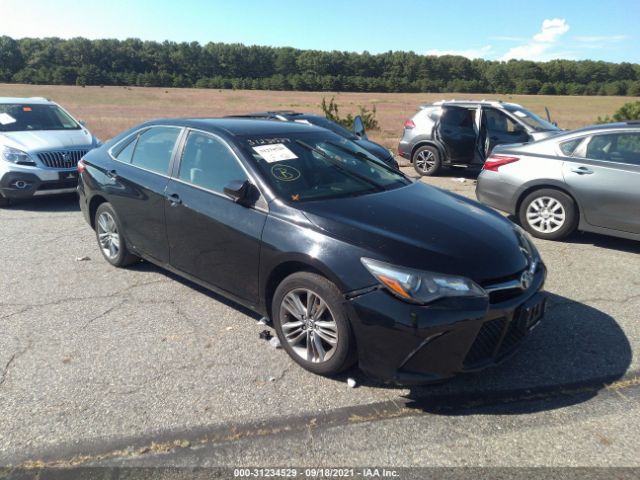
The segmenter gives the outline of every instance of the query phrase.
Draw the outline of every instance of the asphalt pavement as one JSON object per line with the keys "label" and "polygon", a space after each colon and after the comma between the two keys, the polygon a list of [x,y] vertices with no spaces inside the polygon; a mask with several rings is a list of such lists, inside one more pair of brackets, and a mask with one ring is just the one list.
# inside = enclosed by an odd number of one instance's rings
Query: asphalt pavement
{"label": "asphalt pavement", "polygon": [[[548,314],[518,353],[505,364],[476,374],[463,375],[443,385],[414,388],[390,388],[372,382],[355,369],[338,378],[322,378],[305,371],[258,335],[266,328],[254,313],[143,261],[128,269],[114,269],[102,259],[92,230],[85,224],[74,195],[36,199],[0,211],[0,466],[139,465],[190,466],[639,466],[640,375],[638,356],[640,349],[640,243],[592,234],[577,234],[564,243],[535,240],[547,265]],[[427,182],[474,198],[473,175],[450,172]],[[347,386],[348,377],[356,379],[356,389]]]}

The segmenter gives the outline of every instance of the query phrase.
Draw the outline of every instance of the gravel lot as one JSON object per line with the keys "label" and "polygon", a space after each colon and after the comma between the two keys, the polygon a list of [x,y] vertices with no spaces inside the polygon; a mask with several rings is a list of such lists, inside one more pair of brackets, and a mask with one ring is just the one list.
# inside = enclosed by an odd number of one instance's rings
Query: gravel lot
{"label": "gravel lot", "polygon": [[[501,366],[435,387],[388,388],[372,383],[355,370],[341,378],[327,379],[305,372],[258,335],[265,328],[252,313],[145,262],[126,270],[113,269],[101,258],[93,234],[78,209],[75,195],[35,200],[0,211],[0,465],[65,465],[74,464],[279,466],[328,465],[625,466],[639,466],[640,380],[638,357],[640,350],[640,243],[589,234],[578,234],[564,244],[535,240],[549,269],[547,285],[550,302],[546,318],[515,357]],[[457,171],[427,182],[474,198],[472,177],[457,181]],[[358,388],[348,388],[346,377],[356,378]]]}

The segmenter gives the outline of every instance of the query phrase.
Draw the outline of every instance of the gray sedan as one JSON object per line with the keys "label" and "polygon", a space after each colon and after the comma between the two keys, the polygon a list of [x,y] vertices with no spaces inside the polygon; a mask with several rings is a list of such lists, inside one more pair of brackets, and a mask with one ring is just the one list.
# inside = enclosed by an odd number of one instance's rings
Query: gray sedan
{"label": "gray sedan", "polygon": [[553,240],[562,239],[577,230],[601,233],[624,238],[640,240],[640,122],[627,122],[587,127],[534,143],[497,146],[485,163],[477,182],[476,196],[483,203],[516,216],[523,227],[536,237]]}

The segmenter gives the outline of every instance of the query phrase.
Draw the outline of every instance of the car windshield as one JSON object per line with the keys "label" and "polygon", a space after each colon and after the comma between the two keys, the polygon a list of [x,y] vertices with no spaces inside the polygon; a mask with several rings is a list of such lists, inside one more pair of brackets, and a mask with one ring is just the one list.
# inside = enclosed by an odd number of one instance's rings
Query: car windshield
{"label": "car windshield", "polygon": [[504,108],[518,118],[527,125],[537,131],[560,130],[557,126],[542,118],[532,112],[520,107],[511,105],[505,105]]}
{"label": "car windshield", "polygon": [[10,132],[44,130],[73,130],[80,129],[80,126],[65,112],[59,106],[48,104],[0,104],[0,132]]}
{"label": "car windshield", "polygon": [[277,137],[267,136],[240,137],[240,145],[254,160],[263,176],[279,198],[292,202],[301,202],[361,195],[398,188],[411,183],[407,177],[391,168],[354,143],[332,133],[309,133],[282,134]]}
{"label": "car windshield", "polygon": [[293,121],[300,122],[307,122],[320,127],[330,130],[335,133],[347,139],[354,140],[358,138],[353,132],[347,129],[341,125],[325,118],[319,117],[308,117],[310,118],[298,119]]}

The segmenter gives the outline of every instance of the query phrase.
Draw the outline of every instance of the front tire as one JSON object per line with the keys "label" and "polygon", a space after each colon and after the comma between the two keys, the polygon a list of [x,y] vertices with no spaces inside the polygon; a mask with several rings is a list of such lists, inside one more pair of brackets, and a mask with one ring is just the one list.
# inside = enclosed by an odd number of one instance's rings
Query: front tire
{"label": "front tire", "polygon": [[433,176],[437,174],[441,168],[442,164],[439,151],[434,146],[422,146],[415,151],[412,158],[413,167],[418,174],[422,176]]}
{"label": "front tire", "polygon": [[336,286],[324,277],[310,272],[299,272],[286,277],[276,289],[272,304],[272,314],[273,324],[281,344],[292,359],[304,368],[314,373],[328,376],[337,374],[352,366],[355,361],[355,344],[344,306],[344,299]]}
{"label": "front tire", "polygon": [[552,189],[541,189],[533,192],[526,197],[521,204],[518,215],[520,223],[529,233],[536,237],[549,240],[559,240],[565,238],[575,231],[577,227],[577,210],[574,200],[568,195],[558,190]]}
{"label": "front tire", "polygon": [[11,200],[5,197],[0,194],[0,208],[7,207],[11,204]]}
{"label": "front tire", "polygon": [[116,267],[125,267],[141,260],[129,251],[123,233],[122,225],[113,207],[108,203],[102,203],[98,208],[95,214],[95,229],[97,242],[103,257],[112,265]]}

